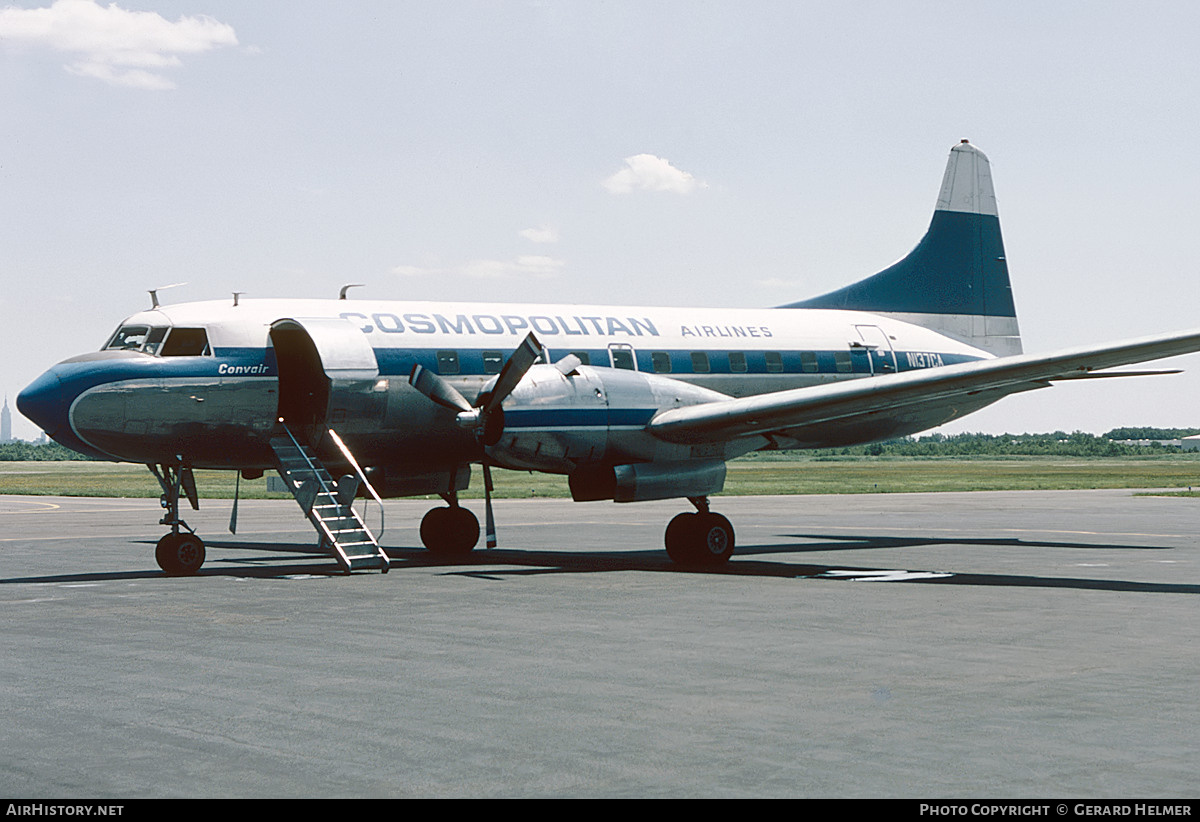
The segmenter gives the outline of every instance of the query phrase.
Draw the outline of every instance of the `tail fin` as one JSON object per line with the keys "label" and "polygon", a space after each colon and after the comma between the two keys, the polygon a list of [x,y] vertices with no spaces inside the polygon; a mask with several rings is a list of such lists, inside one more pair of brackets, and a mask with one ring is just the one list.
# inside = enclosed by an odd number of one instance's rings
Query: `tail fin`
{"label": "tail fin", "polygon": [[1022,348],[1006,262],[989,162],[983,153],[964,140],[951,150],[938,201],[927,234],[905,258],[871,277],[819,297],[783,306],[787,308],[832,308],[871,311],[930,328],[997,355],[1019,354]]}

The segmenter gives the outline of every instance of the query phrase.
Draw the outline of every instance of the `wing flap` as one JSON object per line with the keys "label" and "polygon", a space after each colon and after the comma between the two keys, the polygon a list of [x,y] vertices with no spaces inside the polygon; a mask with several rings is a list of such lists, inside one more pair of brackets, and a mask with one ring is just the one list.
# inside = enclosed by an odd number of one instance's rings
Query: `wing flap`
{"label": "wing flap", "polygon": [[1076,347],[1038,355],[1019,355],[929,369],[858,379],[841,383],[795,389],[662,411],[646,426],[649,432],[664,440],[681,443],[711,442],[838,421],[860,415],[901,410],[925,403],[940,402],[985,392],[998,397],[1047,386],[1053,381],[1118,375],[1093,373],[1100,370],[1200,351],[1200,329],[1101,345]]}

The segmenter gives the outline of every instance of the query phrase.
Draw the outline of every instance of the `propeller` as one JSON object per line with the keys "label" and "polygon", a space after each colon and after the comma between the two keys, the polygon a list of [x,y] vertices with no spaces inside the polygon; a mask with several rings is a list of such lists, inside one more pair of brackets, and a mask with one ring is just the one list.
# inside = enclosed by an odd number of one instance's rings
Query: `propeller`
{"label": "propeller", "polygon": [[[503,429],[503,412],[501,405],[517,386],[529,370],[542,357],[542,346],[531,331],[505,363],[490,391],[482,392],[472,406],[457,389],[442,377],[418,364],[413,367],[409,379],[410,385],[439,405],[458,412],[457,421],[460,426],[474,430],[484,445],[491,445],[498,441]],[[495,548],[497,544],[491,498],[493,489],[490,465],[485,458],[483,465],[486,518],[486,543],[488,548]]]}

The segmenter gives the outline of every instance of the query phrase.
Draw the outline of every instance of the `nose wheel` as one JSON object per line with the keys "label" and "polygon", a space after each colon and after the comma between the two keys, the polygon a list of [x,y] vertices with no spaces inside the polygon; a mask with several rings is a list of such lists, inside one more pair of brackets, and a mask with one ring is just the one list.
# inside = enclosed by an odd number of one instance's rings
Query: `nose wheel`
{"label": "nose wheel", "polygon": [[203,541],[193,534],[175,533],[168,533],[159,540],[156,549],[156,561],[164,572],[172,576],[193,575],[197,573],[204,562],[206,554]]}

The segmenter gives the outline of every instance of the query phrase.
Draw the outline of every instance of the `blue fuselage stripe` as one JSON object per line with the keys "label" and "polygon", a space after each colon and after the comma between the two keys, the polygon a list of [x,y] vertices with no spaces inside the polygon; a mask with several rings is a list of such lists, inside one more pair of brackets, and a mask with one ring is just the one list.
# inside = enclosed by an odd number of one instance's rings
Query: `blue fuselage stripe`
{"label": "blue fuselage stripe", "polygon": [[[277,376],[277,370],[273,348],[217,348],[213,356],[177,357],[140,357],[125,359],[60,363],[53,370],[63,383],[64,395],[75,396],[90,388],[106,383],[130,380],[192,379],[211,380]],[[745,352],[746,371],[734,371],[730,366],[729,351],[708,351],[709,371],[695,371],[690,351],[666,351],[671,359],[671,371],[655,371],[650,351],[637,351],[636,356],[639,371],[667,376],[730,375],[734,376],[867,374],[872,373],[867,350],[851,350],[850,371],[839,367],[833,351],[804,352],[815,354],[816,369],[806,368],[799,351],[781,351],[776,365],[772,366],[765,357],[765,352]],[[455,352],[458,371],[445,368],[436,349],[375,349],[380,375],[387,377],[407,377],[416,363],[446,376],[491,377],[497,369],[485,370],[485,355],[496,353],[482,349],[459,349]],[[928,352],[896,352],[895,367],[900,372],[977,360],[981,358],[957,354]],[[587,351],[592,365],[608,367],[607,350]],[[890,370],[893,359],[888,355],[885,361]],[[876,354],[876,370],[883,359]]]}

